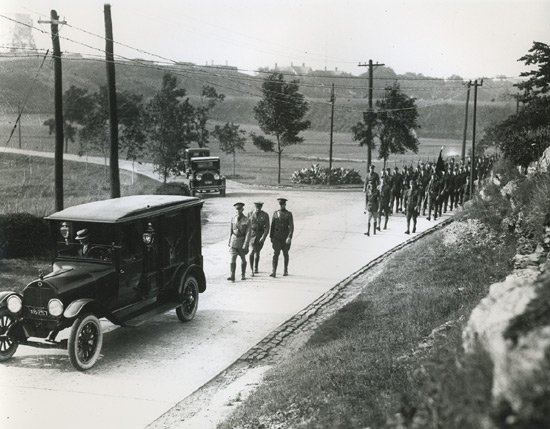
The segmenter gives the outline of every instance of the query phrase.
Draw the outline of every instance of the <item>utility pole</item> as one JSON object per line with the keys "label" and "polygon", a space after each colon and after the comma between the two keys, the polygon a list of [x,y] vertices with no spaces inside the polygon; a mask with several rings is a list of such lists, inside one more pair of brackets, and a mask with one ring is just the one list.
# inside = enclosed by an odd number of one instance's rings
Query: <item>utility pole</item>
{"label": "utility pole", "polygon": [[473,198],[473,182],[475,174],[474,175],[475,165],[475,149],[476,127],[476,121],[477,99],[477,90],[478,86],[483,86],[483,78],[479,84],[477,78],[474,82],[474,99],[473,122],[472,146],[472,162],[470,176],[470,198]]}
{"label": "utility pole", "polygon": [[467,84],[467,94],[466,98],[465,117],[463,136],[463,141],[462,145],[461,158],[463,162],[465,162],[466,148],[467,133],[468,117],[469,102],[470,96],[471,81],[470,80]]}
{"label": "utility pole", "polygon": [[119,172],[118,149],[118,122],[115,75],[115,67],[113,49],[113,36],[110,4],[105,4],[104,8],[106,43],[106,62],[108,89],[108,94],[110,133],[110,171],[111,193],[111,198],[120,198],[120,181]]}
{"label": "utility pole", "polygon": [[331,117],[330,134],[329,157],[329,168],[328,183],[329,187],[331,185],[332,167],[333,145],[333,133],[334,111],[335,99],[334,86],[334,82],[332,85],[330,101],[331,103]]}
{"label": "utility pole", "polygon": [[21,126],[21,121],[22,109],[20,105],[18,109],[19,111],[19,120],[17,125],[18,127],[18,137],[19,149],[23,148],[22,147],[22,143]]}
{"label": "utility pole", "polygon": [[54,74],[54,94],[55,116],[55,149],[54,157],[55,207],[56,211],[62,211],[64,206],[63,197],[63,156],[64,134],[63,127],[64,123],[63,116],[62,93],[62,73],[61,54],[58,27],[59,24],[66,24],[66,21],[59,21],[59,17],[55,10],[51,10],[50,21],[46,21],[38,20],[39,23],[51,24],[51,35],[53,46]]}
{"label": "utility pole", "polygon": [[372,158],[372,149],[373,143],[372,128],[374,120],[375,115],[373,109],[373,71],[374,67],[383,66],[386,64],[375,63],[377,64],[374,64],[371,58],[368,63],[359,64],[360,67],[364,66],[368,66],[369,81],[368,94],[368,111],[364,113],[364,120],[367,126],[367,169],[370,167]]}

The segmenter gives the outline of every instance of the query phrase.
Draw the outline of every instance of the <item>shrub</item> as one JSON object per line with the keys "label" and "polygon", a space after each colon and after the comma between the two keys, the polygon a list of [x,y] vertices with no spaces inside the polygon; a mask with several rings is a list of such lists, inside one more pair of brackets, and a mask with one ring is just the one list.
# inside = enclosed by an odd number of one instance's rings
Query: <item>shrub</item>
{"label": "shrub", "polygon": [[[293,173],[290,179],[292,183],[303,184],[328,184],[329,168],[325,167],[320,167],[319,164],[314,164],[309,168],[304,168]],[[362,184],[360,173],[353,169],[337,168],[332,168],[331,184]]]}
{"label": "shrub", "polygon": [[0,215],[0,258],[38,257],[47,255],[50,248],[50,234],[47,222],[40,218],[28,213],[17,213],[11,214]]}
{"label": "shrub", "polygon": [[191,194],[188,185],[184,183],[178,182],[171,182],[169,183],[164,183],[159,186],[155,191],[155,195],[177,195],[190,196]]}

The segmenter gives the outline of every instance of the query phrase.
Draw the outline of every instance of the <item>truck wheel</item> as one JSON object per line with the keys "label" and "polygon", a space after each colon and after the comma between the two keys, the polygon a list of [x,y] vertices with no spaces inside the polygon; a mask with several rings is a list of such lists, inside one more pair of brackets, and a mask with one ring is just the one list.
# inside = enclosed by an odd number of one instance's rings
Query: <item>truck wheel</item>
{"label": "truck wheel", "polygon": [[74,368],[80,371],[86,370],[92,367],[96,362],[99,356],[102,346],[103,336],[99,319],[94,314],[85,314],[77,318],[72,325],[68,343],[68,349],[70,361]]}
{"label": "truck wheel", "polygon": [[189,275],[184,281],[184,282],[180,296],[182,303],[180,307],[176,308],[176,313],[179,320],[183,322],[187,322],[191,321],[194,317],[196,313],[198,305],[199,295],[199,290],[198,281],[194,275]]}
{"label": "truck wheel", "polygon": [[15,339],[9,337],[6,333],[9,328],[14,324],[15,320],[12,314],[5,308],[4,310],[0,311],[0,362],[7,361],[13,356],[17,349],[19,345]]}

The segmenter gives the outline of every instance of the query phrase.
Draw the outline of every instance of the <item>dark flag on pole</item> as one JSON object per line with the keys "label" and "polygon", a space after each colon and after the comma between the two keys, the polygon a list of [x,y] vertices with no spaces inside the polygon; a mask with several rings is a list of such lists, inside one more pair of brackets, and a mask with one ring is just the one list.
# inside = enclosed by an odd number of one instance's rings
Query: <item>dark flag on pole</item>
{"label": "dark flag on pole", "polygon": [[441,148],[438,159],[437,160],[436,167],[436,171],[437,173],[441,172],[445,170],[445,166],[442,156],[443,147],[441,147]]}

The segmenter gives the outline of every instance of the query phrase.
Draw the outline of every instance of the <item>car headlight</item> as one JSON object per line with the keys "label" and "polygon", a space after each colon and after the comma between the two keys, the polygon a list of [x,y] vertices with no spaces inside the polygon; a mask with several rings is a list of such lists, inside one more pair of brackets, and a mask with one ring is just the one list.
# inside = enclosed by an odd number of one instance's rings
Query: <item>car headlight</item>
{"label": "car headlight", "polygon": [[215,181],[216,180],[219,180],[220,179],[220,175],[216,173],[214,176]]}
{"label": "car headlight", "polygon": [[22,307],[22,303],[21,298],[17,295],[12,295],[7,298],[7,307],[9,311],[13,313],[17,313],[21,311]]}
{"label": "car headlight", "polygon": [[55,317],[61,316],[63,312],[63,306],[62,302],[58,299],[51,299],[48,303],[48,310],[51,315]]}
{"label": "car headlight", "polygon": [[199,180],[199,182],[202,178],[202,174],[197,174],[196,176],[196,180]]}

